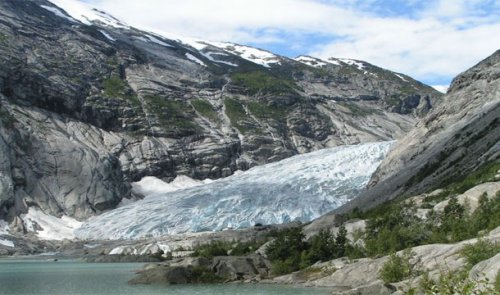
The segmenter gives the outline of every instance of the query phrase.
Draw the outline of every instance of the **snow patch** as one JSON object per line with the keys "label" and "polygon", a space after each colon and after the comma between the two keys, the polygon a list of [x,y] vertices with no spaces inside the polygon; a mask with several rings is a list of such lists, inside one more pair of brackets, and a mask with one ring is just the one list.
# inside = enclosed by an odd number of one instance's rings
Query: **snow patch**
{"label": "snow patch", "polygon": [[393,142],[381,142],[350,146],[345,146],[321,150],[307,154],[295,156],[281,161],[261,166],[206,184],[164,193],[154,193],[141,200],[129,205],[109,211],[87,221],[75,233],[79,239],[136,239],[148,236],[156,236],[189,232],[216,231],[231,228],[243,228],[252,226],[257,223],[265,224],[282,223],[298,220],[304,222],[314,219],[344,204],[361,192],[373,173],[387,153]]}
{"label": "snow patch", "polygon": [[118,28],[122,28],[129,29],[130,27],[124,24],[117,19],[108,14],[104,12],[91,7],[80,1],[70,0],[48,0],[51,2],[61,8],[73,18],[87,25],[91,25],[93,21],[94,22],[100,22],[107,26]]}
{"label": "snow patch", "polygon": [[0,235],[10,235],[10,230],[9,226],[7,222],[3,220],[0,220]]}
{"label": "snow patch", "polygon": [[41,5],[39,6],[55,14],[56,16],[64,18],[72,22],[76,22],[76,20],[70,17],[65,14],[60,10],[54,7],[43,5]]}
{"label": "snow patch", "polygon": [[228,55],[224,53],[214,52],[200,52],[201,54],[211,61],[217,63],[222,63],[230,66],[237,67],[239,66],[236,64],[225,61],[215,59],[213,56],[215,55],[224,56],[228,56]]}
{"label": "snow patch", "polygon": [[204,61],[202,61],[193,55],[189,53],[185,53],[185,56],[190,60],[194,62],[199,64],[199,65],[207,67],[206,66],[203,62]]}
{"label": "snow patch", "polygon": [[344,63],[354,66],[359,69],[359,70],[364,71],[364,65],[360,62],[355,60],[343,58],[341,58],[337,60],[339,60]]}
{"label": "snow patch", "polygon": [[323,61],[320,59],[308,56],[299,56],[294,59],[294,60],[310,66],[318,68],[326,65],[328,64],[324,61]]}
{"label": "snow patch", "polygon": [[410,82],[406,79],[405,78],[405,77],[397,73],[394,73],[395,75],[403,81],[406,82]]}
{"label": "snow patch", "polygon": [[63,216],[60,218],[43,213],[40,209],[30,207],[27,214],[22,214],[21,217],[26,228],[30,232],[35,232],[38,237],[42,240],[52,240],[75,239],[74,230],[80,227],[82,223],[74,219],[67,216]]}
{"label": "snow patch", "polygon": [[433,88],[438,91],[442,93],[447,93],[447,91],[449,87],[449,85],[432,85]]}
{"label": "snow patch", "polygon": [[231,43],[225,42],[205,42],[219,48],[225,51],[236,55],[251,62],[261,65],[265,67],[269,68],[271,64],[280,64],[280,58],[270,52],[247,46],[239,45]]}
{"label": "snow patch", "polygon": [[14,248],[15,246],[13,242],[11,241],[0,237],[0,245],[7,246],[5,247],[10,247]]}
{"label": "snow patch", "polygon": [[148,35],[145,36],[150,40],[150,41],[159,45],[161,45],[167,47],[175,47],[162,41],[152,36]]}
{"label": "snow patch", "polygon": [[209,183],[213,180],[207,179],[202,181],[193,179],[187,176],[183,175],[178,175],[172,182],[168,183],[160,179],[153,176],[149,176],[143,177],[140,181],[132,183],[132,188],[133,192],[148,196],[166,193],[171,192],[178,190],[192,187],[208,183]]}
{"label": "snow patch", "polygon": [[112,37],[106,32],[103,30],[99,30],[103,36],[104,36],[109,40],[113,42],[117,40],[116,39]]}

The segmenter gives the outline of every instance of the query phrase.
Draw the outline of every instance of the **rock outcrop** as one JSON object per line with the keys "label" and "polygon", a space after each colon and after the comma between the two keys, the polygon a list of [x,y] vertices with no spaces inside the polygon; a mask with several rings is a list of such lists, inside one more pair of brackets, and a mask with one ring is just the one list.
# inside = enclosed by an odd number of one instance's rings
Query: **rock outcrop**
{"label": "rock outcrop", "polygon": [[0,3],[0,211],[0,219],[12,220],[29,206],[37,206],[47,213],[59,216],[63,214],[82,219],[115,207],[122,199],[131,197],[129,183],[145,176],[157,176],[168,181],[181,174],[199,179],[223,177],[252,166],[274,161],[296,154],[338,145],[399,138],[411,129],[416,119],[438,103],[441,94],[407,76],[399,75],[364,62],[338,59],[320,66],[271,54],[272,58],[245,57],[240,52],[251,48],[234,44],[175,40],[133,28],[100,11],[90,9],[87,17],[73,16],[46,0],[5,0]]}
{"label": "rock outcrop", "polygon": [[367,209],[398,196],[405,196],[428,192],[464,177],[471,172],[499,162],[500,152],[500,50],[454,79],[448,93],[443,97],[443,102],[422,119],[410,133],[399,141],[395,147],[388,154],[372,177],[368,189],[355,200],[336,210],[336,212],[346,212],[354,208]]}

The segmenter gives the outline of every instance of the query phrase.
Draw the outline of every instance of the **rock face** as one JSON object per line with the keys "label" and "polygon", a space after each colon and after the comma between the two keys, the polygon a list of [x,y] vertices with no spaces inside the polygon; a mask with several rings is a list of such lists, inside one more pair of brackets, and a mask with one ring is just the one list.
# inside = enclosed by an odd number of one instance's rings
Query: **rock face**
{"label": "rock face", "polygon": [[4,0],[0,5],[0,218],[12,219],[26,210],[27,206],[38,206],[47,213],[57,215],[63,214],[83,219],[116,206],[122,198],[131,198],[129,183],[150,175],[169,180],[180,174],[195,178],[220,178],[253,166],[282,159],[292,155],[338,145],[400,138],[413,126],[417,117],[424,114],[439,101],[440,93],[406,76],[396,74],[361,61],[334,59],[314,64],[302,58],[290,59],[252,48],[228,43],[174,40],[130,27],[100,11],[90,10],[85,18],[70,15],[46,0]]}
{"label": "rock face", "polygon": [[455,78],[448,92],[443,98],[443,102],[423,118],[411,132],[397,143],[384,160],[372,177],[368,190],[352,202],[338,209],[337,212],[345,212],[357,207],[361,209],[369,208],[398,196],[423,193],[431,191],[482,167],[500,161],[500,50],[474,67]]}

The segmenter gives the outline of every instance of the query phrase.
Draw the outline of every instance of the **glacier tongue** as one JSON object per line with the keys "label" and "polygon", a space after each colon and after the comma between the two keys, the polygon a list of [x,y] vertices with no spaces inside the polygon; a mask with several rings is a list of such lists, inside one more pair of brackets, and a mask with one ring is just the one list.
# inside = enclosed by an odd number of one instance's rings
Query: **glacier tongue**
{"label": "glacier tongue", "polygon": [[144,199],[113,210],[90,219],[74,232],[79,239],[136,239],[144,237],[193,232],[222,230],[228,228],[239,228],[250,227],[257,223],[265,224],[282,223],[297,220],[305,222],[318,217],[345,203],[359,193],[367,183],[371,175],[385,156],[393,142],[392,141],[331,148],[296,156],[277,162],[253,168],[245,172],[202,185],[167,193],[150,195]]}

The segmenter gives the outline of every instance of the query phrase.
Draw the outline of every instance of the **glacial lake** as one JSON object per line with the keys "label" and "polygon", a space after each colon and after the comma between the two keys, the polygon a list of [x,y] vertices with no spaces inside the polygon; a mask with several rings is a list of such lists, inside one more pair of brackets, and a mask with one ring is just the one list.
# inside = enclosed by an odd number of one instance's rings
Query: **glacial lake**
{"label": "glacial lake", "polygon": [[0,294],[63,294],[67,295],[74,294],[162,294],[201,295],[251,295],[255,294],[276,295],[321,295],[330,293],[328,289],[308,288],[301,288],[290,286],[251,284],[197,285],[175,285],[171,286],[159,285],[130,285],[126,282],[134,276],[135,271],[141,268],[143,264],[137,263],[87,263],[68,260],[64,260],[55,262],[43,260],[24,260],[0,259]]}

